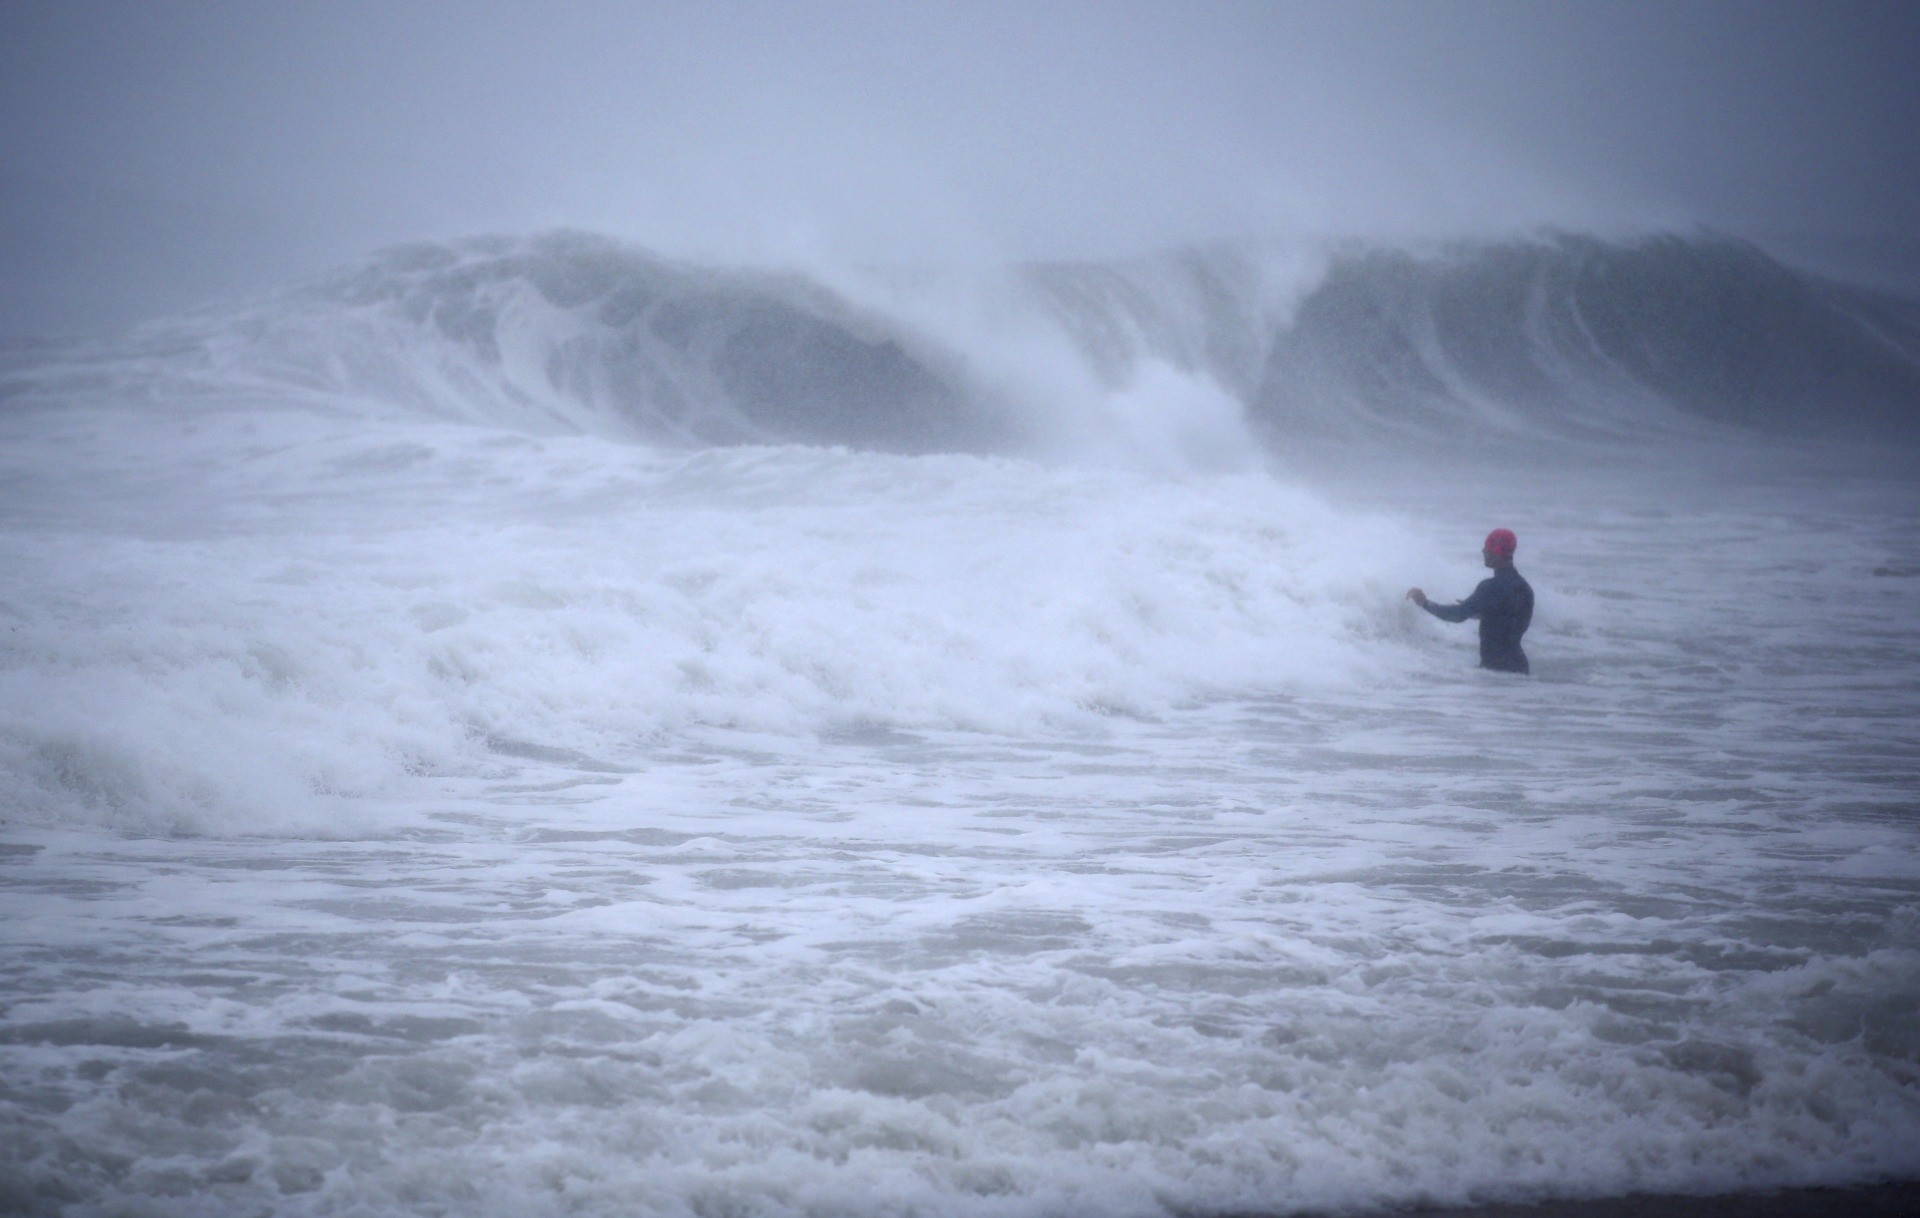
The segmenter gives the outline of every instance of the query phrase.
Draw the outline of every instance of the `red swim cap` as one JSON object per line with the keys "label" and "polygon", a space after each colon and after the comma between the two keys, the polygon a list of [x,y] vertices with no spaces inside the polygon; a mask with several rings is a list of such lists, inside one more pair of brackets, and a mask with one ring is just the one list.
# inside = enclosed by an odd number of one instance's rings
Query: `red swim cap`
{"label": "red swim cap", "polygon": [[1488,533],[1482,549],[1501,557],[1511,559],[1515,554],[1517,547],[1517,539],[1513,531],[1503,528],[1497,528]]}

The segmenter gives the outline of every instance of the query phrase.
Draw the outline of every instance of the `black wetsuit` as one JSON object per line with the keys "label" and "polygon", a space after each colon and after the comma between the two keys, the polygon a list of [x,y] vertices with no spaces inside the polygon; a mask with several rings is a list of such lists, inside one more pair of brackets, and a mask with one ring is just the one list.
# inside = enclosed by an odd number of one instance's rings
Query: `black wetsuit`
{"label": "black wetsuit", "polygon": [[1521,646],[1521,639],[1530,624],[1534,606],[1534,596],[1531,587],[1511,565],[1495,569],[1491,577],[1481,582],[1467,600],[1446,607],[1428,601],[1423,608],[1442,620],[1458,623],[1473,618],[1479,618],[1481,667],[1524,674],[1530,672],[1528,660]]}

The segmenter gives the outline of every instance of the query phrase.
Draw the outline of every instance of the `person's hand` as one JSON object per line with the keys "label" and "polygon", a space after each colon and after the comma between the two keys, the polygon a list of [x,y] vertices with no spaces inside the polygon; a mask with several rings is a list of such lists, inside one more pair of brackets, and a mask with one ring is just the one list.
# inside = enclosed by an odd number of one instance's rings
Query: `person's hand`
{"label": "person's hand", "polygon": [[1427,598],[1424,592],[1420,588],[1416,587],[1409,590],[1406,595],[1407,599],[1424,608],[1427,603]]}

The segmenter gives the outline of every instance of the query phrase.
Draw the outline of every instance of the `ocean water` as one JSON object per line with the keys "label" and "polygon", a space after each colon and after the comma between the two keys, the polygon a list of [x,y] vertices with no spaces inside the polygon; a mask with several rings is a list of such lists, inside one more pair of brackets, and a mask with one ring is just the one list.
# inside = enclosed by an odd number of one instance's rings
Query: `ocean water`
{"label": "ocean water", "polygon": [[[0,430],[0,1209],[31,1214],[1221,1215],[1863,1182],[1920,1177],[1920,493],[1903,450],[1739,433],[1627,393],[1557,428],[1464,389],[1433,410],[1294,446],[1276,437],[1266,348],[1302,343],[1317,297],[1285,307],[1216,268],[1186,279],[1178,324],[1149,324],[1137,267],[1103,281],[1110,309],[961,359],[924,325],[818,331],[729,282],[654,326],[707,337],[667,352],[519,304],[441,338],[456,294],[382,313],[415,270],[362,269],[354,296],[205,318],[12,371]],[[1473,636],[1408,606],[1405,588],[1465,596],[1489,526],[1514,527],[1539,600],[1529,680],[1475,670]],[[869,447],[783,440],[778,384],[919,394],[916,429],[880,428]],[[733,359],[782,349],[788,381],[752,380]]]}

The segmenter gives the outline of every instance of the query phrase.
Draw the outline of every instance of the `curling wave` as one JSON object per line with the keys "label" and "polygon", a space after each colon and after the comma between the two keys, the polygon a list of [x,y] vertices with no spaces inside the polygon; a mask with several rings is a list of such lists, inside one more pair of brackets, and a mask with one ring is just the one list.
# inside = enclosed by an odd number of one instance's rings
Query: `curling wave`
{"label": "curling wave", "polygon": [[1352,428],[1368,423],[1423,430],[1441,423],[1550,426],[1578,431],[1611,430],[1677,417],[1776,431],[1837,434],[1915,432],[1920,423],[1920,306],[1894,297],[1835,284],[1791,270],[1750,244],[1726,239],[1662,237],[1624,245],[1564,235],[1543,241],[1453,250],[1425,258],[1402,252],[1366,252],[1337,262],[1272,347],[1254,407],[1271,430]]}

